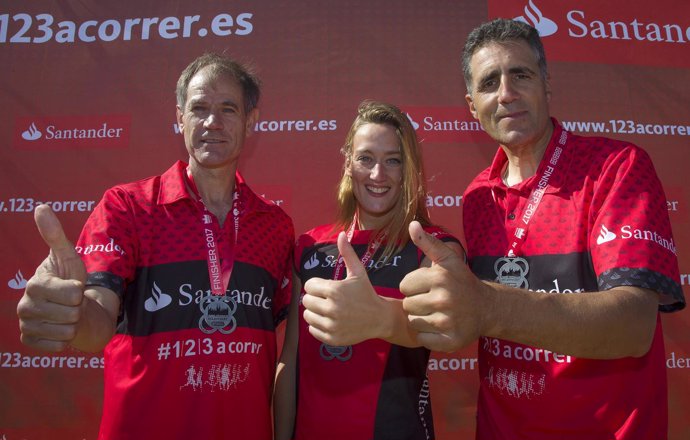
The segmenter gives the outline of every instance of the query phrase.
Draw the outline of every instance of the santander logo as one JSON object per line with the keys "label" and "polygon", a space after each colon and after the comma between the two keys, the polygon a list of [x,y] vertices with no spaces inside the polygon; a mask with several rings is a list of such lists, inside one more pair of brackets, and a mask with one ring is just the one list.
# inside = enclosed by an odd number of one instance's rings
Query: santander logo
{"label": "santander logo", "polygon": [[320,264],[320,262],[316,254],[314,254],[309,260],[305,262],[304,267],[305,270],[310,270],[314,268]]}
{"label": "santander logo", "polygon": [[145,302],[144,307],[146,311],[150,312],[154,312],[162,309],[168,306],[172,301],[172,297],[166,293],[162,292],[155,282],[153,288],[151,292],[152,296],[148,298]]}
{"label": "santander logo", "polygon": [[83,148],[124,148],[129,146],[129,136],[131,124],[131,114],[95,114],[93,115],[52,115],[19,117],[15,118],[15,126],[13,144],[16,149],[48,149],[53,150]]}
{"label": "santander logo", "polygon": [[690,1],[660,0],[651,7],[648,2],[631,2],[624,0],[613,0],[605,2],[597,0],[559,1],[535,0],[488,0],[489,17],[510,17],[533,26],[543,38],[548,60],[554,61],[641,65],[690,68],[690,58],[686,54],[690,43]]}
{"label": "santander logo", "polygon": [[546,37],[555,34],[558,29],[558,25],[551,19],[544,17],[540,9],[534,4],[532,0],[529,0],[529,4],[524,7],[524,16],[520,16],[513,19],[516,21],[520,21],[532,26],[536,29],[541,37]]}
{"label": "santander logo", "polygon": [[410,121],[419,139],[428,142],[452,143],[463,142],[473,143],[478,142],[491,141],[479,122],[473,118],[466,106],[420,106],[404,105],[401,109]]}
{"label": "santander logo", "polygon": [[604,225],[601,226],[601,231],[596,241],[598,245],[609,242],[617,238],[617,236],[612,232]]}
{"label": "santander logo", "polygon": [[12,289],[17,290],[21,290],[25,288],[27,284],[27,280],[24,277],[20,269],[19,271],[18,269],[17,273],[14,278],[10,279],[7,284]]}
{"label": "santander logo", "polygon": [[32,122],[28,129],[22,132],[21,137],[25,140],[29,141],[33,141],[38,139],[42,137],[42,132],[36,127],[35,123]]}
{"label": "santander logo", "polygon": [[409,113],[405,113],[405,114],[410,122],[414,129],[414,130],[418,130],[420,125],[412,118]]}

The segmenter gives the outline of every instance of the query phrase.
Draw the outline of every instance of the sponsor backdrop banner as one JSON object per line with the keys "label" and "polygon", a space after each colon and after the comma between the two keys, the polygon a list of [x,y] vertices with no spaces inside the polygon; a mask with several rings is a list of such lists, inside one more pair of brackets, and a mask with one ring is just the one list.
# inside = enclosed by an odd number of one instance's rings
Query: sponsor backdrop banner
{"label": "sponsor backdrop banner", "polygon": [[[472,177],[489,164],[496,147],[467,112],[459,57],[467,33],[480,22],[499,16],[523,20],[537,27],[544,37],[553,87],[552,114],[575,133],[608,136],[631,141],[649,150],[666,191],[684,287],[690,282],[690,245],[688,175],[690,128],[690,4],[685,0],[660,0],[652,4],[639,0],[481,0],[372,2],[365,0],[343,2],[297,1],[283,3],[237,0],[229,2],[44,1],[3,3],[0,9],[0,107],[4,109],[0,124],[0,336],[0,439],[95,439],[101,410],[103,361],[101,355],[69,351],[54,355],[30,350],[20,344],[16,308],[26,282],[47,251],[33,224],[32,210],[40,204],[52,205],[73,241],[106,187],[164,172],[174,160],[186,157],[175,119],[174,85],[183,66],[204,51],[222,51],[254,64],[264,83],[260,120],[243,153],[241,171],[258,193],[280,205],[293,217],[298,232],[333,220],[335,187],[343,165],[339,150],[359,102],[366,98],[393,102],[408,112],[423,143],[430,191],[427,201],[433,220],[460,235],[461,193]],[[429,366],[438,439],[473,439],[477,377],[476,344],[460,352],[434,355]],[[670,408],[670,440],[690,439],[690,315],[684,312],[663,317],[666,342]]]}

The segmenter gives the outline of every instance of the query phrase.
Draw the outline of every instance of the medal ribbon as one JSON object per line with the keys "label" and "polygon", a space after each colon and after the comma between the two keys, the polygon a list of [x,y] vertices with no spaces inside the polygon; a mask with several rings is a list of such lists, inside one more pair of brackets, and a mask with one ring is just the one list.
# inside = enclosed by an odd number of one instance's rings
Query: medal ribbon
{"label": "medal ribbon", "polygon": [[537,210],[541,202],[543,195],[547,189],[551,177],[556,171],[558,162],[567,141],[568,135],[567,131],[562,131],[558,141],[559,145],[556,146],[548,163],[540,177],[536,186],[532,191],[527,201],[527,204],[520,216],[520,220],[524,226],[515,227],[512,233],[513,241],[509,246],[507,253],[507,257],[515,257],[520,254],[521,248],[526,239],[528,228],[532,218],[536,215]]}
{"label": "medal ribbon", "polygon": [[235,253],[235,244],[237,239],[239,227],[239,194],[236,188],[233,194],[233,202],[229,214],[230,219],[234,225],[234,236],[232,233],[228,241],[229,253],[227,258],[221,260],[216,238],[221,234],[213,220],[213,215],[209,212],[201,198],[191,172],[188,167],[187,172],[188,183],[197,198],[201,213],[201,223],[203,231],[203,235],[207,250],[207,265],[212,295],[224,296],[228,287],[234,263]]}
{"label": "medal ribbon", "polygon": [[[365,266],[378,250],[385,238],[385,234],[378,236],[374,241],[370,243],[365,253],[361,259],[363,266]],[[341,274],[345,265],[344,260],[339,254],[334,271],[333,280],[341,280]],[[348,229],[347,234],[347,241],[350,243],[354,235],[355,229],[358,222],[358,215],[356,211],[352,223]]]}

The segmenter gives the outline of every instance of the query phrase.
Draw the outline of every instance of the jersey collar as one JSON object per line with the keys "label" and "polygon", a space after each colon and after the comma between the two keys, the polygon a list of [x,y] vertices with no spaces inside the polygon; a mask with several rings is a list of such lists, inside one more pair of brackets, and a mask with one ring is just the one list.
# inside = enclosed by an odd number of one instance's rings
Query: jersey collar
{"label": "jersey collar", "polygon": [[[188,164],[182,161],[178,161],[165,172],[161,177],[161,182],[157,199],[158,204],[162,205],[171,204],[183,199],[195,200],[185,183],[185,175]],[[235,183],[240,199],[240,203],[244,211],[264,211],[270,209],[274,204],[255,194],[249,187],[240,173],[236,170]]]}
{"label": "jersey collar", "polygon": [[[521,193],[528,194],[537,183],[539,176],[543,175],[546,167],[549,166],[547,158],[551,157],[560,137],[564,134],[564,129],[553,116],[551,120],[553,124],[554,128],[553,132],[538,168],[533,176],[514,186],[509,188],[503,183],[501,175],[508,161],[507,156],[501,147],[499,147],[489,169],[488,182],[494,190],[506,192],[509,189],[517,191]],[[550,181],[546,193],[558,193],[564,184],[565,171],[570,167],[571,147],[572,143],[569,138],[567,146],[563,152],[559,164]],[[569,132],[568,136],[573,136]]]}

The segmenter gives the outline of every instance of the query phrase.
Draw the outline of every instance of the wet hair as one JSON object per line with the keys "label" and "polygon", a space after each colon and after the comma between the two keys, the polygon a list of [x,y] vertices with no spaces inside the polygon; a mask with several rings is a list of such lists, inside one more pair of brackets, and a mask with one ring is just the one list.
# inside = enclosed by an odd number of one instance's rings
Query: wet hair
{"label": "wet hair", "polygon": [[357,115],[351,126],[341,151],[345,158],[342,177],[338,186],[337,201],[338,205],[336,227],[347,230],[352,224],[358,205],[354,192],[352,178],[344,171],[352,165],[353,157],[353,141],[358,129],[367,124],[383,124],[393,128],[398,138],[402,165],[401,197],[393,208],[394,212],[389,222],[372,236],[372,242],[385,234],[386,244],[381,254],[382,257],[389,258],[402,250],[409,240],[408,226],[412,220],[418,220],[424,227],[431,224],[426,206],[426,182],[420,145],[415,132],[408,117],[392,104],[368,100],[361,103],[357,110]]}
{"label": "wet hair", "polygon": [[542,42],[537,30],[533,27],[525,23],[520,21],[499,18],[492,21],[484,23],[470,32],[463,49],[462,58],[462,65],[464,78],[468,93],[472,94],[472,74],[470,66],[471,59],[476,52],[490,43],[495,43],[499,44],[507,42],[523,41],[527,43],[534,53],[542,79],[546,80],[547,76],[547,67],[544,49]]}
{"label": "wet hair", "polygon": [[216,53],[205,53],[191,62],[182,72],[178,80],[176,88],[177,105],[183,110],[186,104],[188,87],[193,77],[203,69],[207,69],[213,77],[226,76],[235,80],[241,86],[243,93],[245,112],[248,113],[257,106],[260,96],[260,80],[254,73],[250,66],[244,65],[228,56]]}

